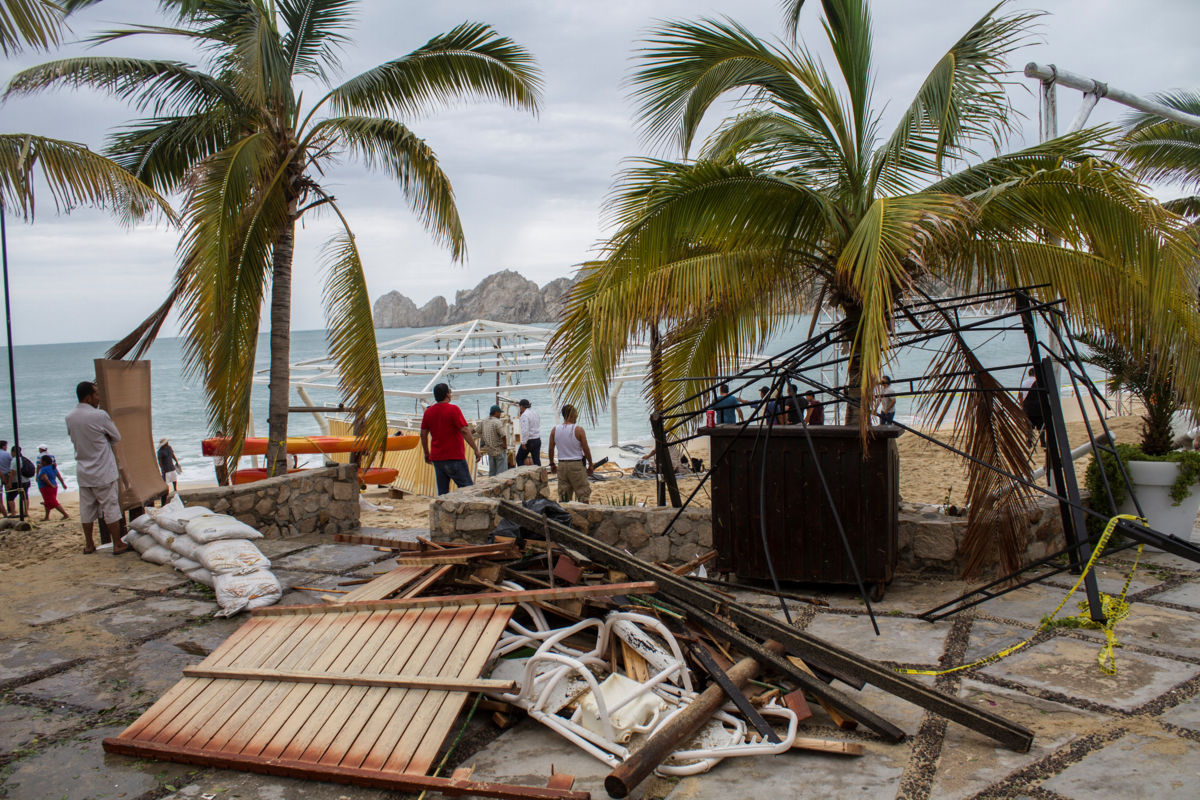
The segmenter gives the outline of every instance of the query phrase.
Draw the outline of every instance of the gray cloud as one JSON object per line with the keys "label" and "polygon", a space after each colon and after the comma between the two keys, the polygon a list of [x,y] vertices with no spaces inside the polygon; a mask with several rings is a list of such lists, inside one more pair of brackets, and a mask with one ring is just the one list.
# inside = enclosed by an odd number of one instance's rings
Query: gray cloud
{"label": "gray cloud", "polygon": [[[397,287],[418,301],[468,287],[498,268],[514,268],[540,283],[562,275],[588,256],[604,232],[601,206],[624,159],[649,152],[634,130],[634,110],[624,87],[638,41],[658,19],[732,16],[763,37],[782,32],[776,0],[730,3],[653,0],[600,3],[524,0],[422,4],[371,0],[363,3],[354,43],[343,55],[345,76],[407,52],[466,19],[486,21],[533,51],[546,76],[544,109],[537,118],[491,105],[464,105],[412,121],[412,128],[433,146],[452,179],[468,235],[469,263],[456,266],[427,238],[390,182],[350,164],[329,173],[327,183],[351,218],[364,254],[373,296]],[[66,217],[55,217],[46,199],[35,226],[9,224],[9,247],[17,342],[93,340],[121,336],[164,297],[174,265],[174,234],[159,227],[123,231],[102,214],[84,209]],[[1137,93],[1200,86],[1200,54],[1193,41],[1200,24],[1200,4],[1187,0],[1135,4],[1113,0],[1056,0],[1042,4],[1053,14],[1043,19],[1042,40],[1015,55],[1013,103],[1027,118],[1012,147],[1036,139],[1036,103],[1030,84],[1018,73],[1026,61],[1051,62]],[[939,55],[992,5],[992,0],[875,2],[877,93],[886,123],[896,118]],[[81,141],[100,149],[107,131],[138,115],[121,103],[89,92],[65,92],[10,100],[2,106],[3,130],[33,132]],[[294,313],[295,328],[321,328],[319,244],[336,228],[328,215],[306,221],[299,235]],[[75,31],[82,36],[117,22],[151,21],[155,5],[144,0],[108,0],[75,19]],[[175,42],[107,46],[100,51],[184,58]],[[1078,108],[1078,92],[1060,90],[1060,123],[1064,128]],[[2,79],[46,56],[25,54],[0,66]],[[816,2],[801,27],[806,42],[820,42]],[[1099,105],[1092,121],[1117,121],[1126,111],[1111,102]],[[309,87],[304,96],[311,102],[317,87]]]}

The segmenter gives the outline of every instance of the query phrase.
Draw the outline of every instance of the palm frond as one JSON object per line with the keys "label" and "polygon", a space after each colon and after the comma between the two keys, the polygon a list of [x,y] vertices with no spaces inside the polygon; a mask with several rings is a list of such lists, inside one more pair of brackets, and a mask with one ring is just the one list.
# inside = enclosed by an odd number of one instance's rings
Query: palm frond
{"label": "palm frond", "polygon": [[7,57],[20,52],[26,48],[46,50],[59,45],[64,30],[63,9],[51,0],[4,0],[0,5],[0,53]]}
{"label": "palm frond", "polygon": [[370,168],[381,170],[398,182],[411,206],[425,227],[436,240],[449,248],[453,259],[460,260],[465,257],[465,237],[449,179],[442,170],[435,154],[429,146],[402,123],[390,119],[350,116],[325,119],[312,128],[310,139],[315,142],[327,139],[345,146]]}
{"label": "palm frond", "polygon": [[[1127,119],[1128,132],[1118,144],[1120,160],[1135,170],[1142,179],[1151,182],[1165,182],[1181,186],[1194,192],[1200,186],[1200,129],[1150,114],[1138,113]],[[1163,104],[1192,115],[1200,116],[1200,91],[1180,91],[1155,95],[1154,99]]]}
{"label": "palm frond", "polygon": [[123,223],[129,224],[155,211],[160,212],[170,221],[176,221],[175,214],[167,200],[155,190],[127,172],[117,163],[90,150],[82,144],[27,134],[0,134],[0,189],[6,205],[19,209],[30,220],[35,214],[35,174],[46,185],[58,211],[65,212],[83,205],[103,207],[113,211]]}
{"label": "palm frond", "polygon": [[217,103],[238,103],[237,96],[227,84],[182,62],[114,57],[77,57],[48,62],[22,71],[12,78],[4,94],[5,100],[14,96],[33,94],[57,87],[92,88],[105,91],[120,99],[130,101],[140,110],[148,109],[156,115],[168,110],[181,114],[189,114],[204,110]]}
{"label": "palm frond", "polygon": [[861,137],[868,129],[869,104],[872,79],[871,61],[872,51],[872,28],[866,0],[823,0],[822,4],[824,12],[822,23],[846,87],[854,121],[854,128],[859,136],[859,146],[863,144]]}
{"label": "palm frond", "polygon": [[307,74],[324,81],[327,69],[337,66],[337,51],[350,40],[345,34],[352,21],[351,8],[354,4],[353,0],[280,0],[279,11],[288,31],[283,44],[288,57],[291,74]]}
{"label": "palm frond", "polygon": [[1034,23],[1042,14],[1026,12],[997,16],[998,4],[971,27],[934,66],[901,119],[889,141],[877,153],[873,170],[875,180],[883,191],[909,191],[914,179],[934,177],[941,172],[945,161],[979,155],[976,146],[988,143],[998,150],[1014,128],[1013,111],[1006,91],[1007,57],[1031,38]]}
{"label": "palm frond", "polygon": [[[938,427],[952,408],[956,408],[952,441],[975,461],[968,461],[968,527],[959,551],[964,560],[963,578],[978,577],[985,568],[997,565],[1003,575],[1020,570],[1028,538],[1028,510],[1033,502],[1030,488],[1004,474],[1000,470],[1028,481],[1031,475],[1028,443],[1029,422],[1021,408],[994,376],[984,368],[962,337],[953,334],[932,364],[922,387],[923,394],[917,410],[932,424]],[[990,469],[982,464],[993,465],[1000,469]]]}
{"label": "palm frond", "polygon": [[258,2],[236,4],[237,13],[223,21],[223,27],[228,30],[227,46],[220,51],[220,62],[230,83],[245,102],[256,108],[270,107],[290,116],[295,104],[292,83],[291,64],[272,13]]}
{"label": "palm frond", "polygon": [[110,136],[107,151],[114,160],[132,174],[164,193],[176,192],[193,166],[231,145],[237,130],[238,119],[223,104],[208,111],[180,117],[158,117],[139,120],[120,129]]}
{"label": "palm frond", "polygon": [[437,36],[407,56],[382,64],[354,77],[332,90],[329,101],[337,113],[351,115],[412,117],[460,98],[474,96],[498,101],[519,108],[536,112],[540,103],[542,80],[532,56],[522,47],[485,24],[465,23],[445,34]]}
{"label": "palm frond", "polygon": [[386,405],[370,300],[360,257],[353,235],[348,228],[327,243],[324,253],[324,261],[327,274],[324,292],[329,353],[339,371],[339,386],[343,399],[359,410],[357,418],[361,425],[359,434],[373,454],[382,451],[387,434]]}

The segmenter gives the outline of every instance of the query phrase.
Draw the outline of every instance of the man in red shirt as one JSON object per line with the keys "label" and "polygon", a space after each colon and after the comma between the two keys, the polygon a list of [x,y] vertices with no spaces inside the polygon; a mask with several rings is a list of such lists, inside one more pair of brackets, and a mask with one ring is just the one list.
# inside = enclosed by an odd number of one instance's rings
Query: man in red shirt
{"label": "man in red shirt", "polygon": [[474,452],[477,461],[480,455],[479,449],[470,433],[468,425],[459,408],[450,402],[452,394],[449,385],[441,382],[434,387],[434,396],[436,403],[425,410],[421,424],[420,441],[426,463],[431,463],[434,467],[438,496],[447,493],[452,480],[458,488],[474,485],[465,460],[465,446],[469,445]]}

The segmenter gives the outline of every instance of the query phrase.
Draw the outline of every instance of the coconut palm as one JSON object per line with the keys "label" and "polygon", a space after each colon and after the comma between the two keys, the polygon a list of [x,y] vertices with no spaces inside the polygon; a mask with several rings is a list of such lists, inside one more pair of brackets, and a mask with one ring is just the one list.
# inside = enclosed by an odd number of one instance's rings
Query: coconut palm
{"label": "coconut palm", "polygon": [[[239,442],[246,431],[255,351],[266,293],[270,287],[269,474],[282,473],[287,426],[290,310],[295,223],[314,208],[335,214],[341,230],[324,248],[324,295],[330,353],[339,365],[346,403],[361,410],[362,435],[374,446],[386,435],[385,407],[369,301],[360,255],[351,229],[336,199],[322,185],[324,174],[348,157],[396,181],[423,225],[458,261],[465,256],[464,237],[450,182],[432,150],[405,122],[413,116],[464,98],[483,97],[532,111],[537,109],[541,82],[529,53],[485,24],[465,23],[414,50],[335,85],[332,81],[356,3],[351,0],[170,0],[178,20],[171,26],[138,25],[105,33],[95,40],[107,44],[135,36],[172,36],[205,54],[203,68],[178,61],[100,56],[62,59],[27,70],[13,78],[7,94],[26,94],[68,85],[104,89],[149,114],[112,135],[108,152],[129,171],[164,193],[184,192],[179,265],[167,300],[114,351],[138,354],[149,346],[172,307],[180,309],[185,335],[186,367],[203,378],[212,424]],[[297,84],[318,85],[316,100],[305,103]]]}
{"label": "coconut palm", "polygon": [[[1165,206],[1194,220],[1200,219],[1200,129],[1148,113],[1136,113],[1127,120],[1127,133],[1119,143],[1121,160],[1132,168],[1145,180],[1179,186],[1186,192],[1184,196],[1165,202]],[[1153,99],[1163,104],[1200,118],[1200,91],[1178,91],[1156,95]]]}
{"label": "coconut palm", "polygon": [[[1166,339],[1181,335],[1177,321],[1187,318],[1187,341],[1199,341],[1189,302],[1195,282],[1178,219],[1145,196],[1132,176],[1095,156],[1107,131],[1088,130],[1014,152],[1001,152],[1016,124],[1006,95],[1005,58],[1029,37],[1036,14],[987,12],[937,61],[890,133],[883,131],[879,99],[873,95],[872,27],[866,0],[823,0],[823,31],[835,59],[831,71],[795,36],[803,0],[785,3],[792,40],[765,42],[734,21],[668,22],[657,28],[643,48],[633,82],[641,123],[651,141],[679,149],[684,160],[642,159],[622,174],[609,204],[615,232],[596,261],[583,265],[550,348],[568,393],[594,411],[605,401],[607,385],[629,343],[667,319],[661,367],[666,401],[677,402],[704,387],[678,378],[732,373],[739,352],[753,352],[793,314],[827,308],[839,313],[851,339],[850,396],[873,397],[899,301],[932,284],[953,290],[1046,285],[1038,295],[1065,297],[1071,317],[1085,329],[1117,325],[1136,312]],[[970,454],[1019,474],[1029,469],[1017,407],[969,353],[959,351],[942,359],[980,387],[960,409],[959,431]],[[1021,491],[1003,491],[997,474],[976,469],[968,491],[977,564],[1027,500]],[[737,101],[737,114],[720,122],[692,160],[686,158],[716,103]],[[984,520],[983,509],[998,495],[1008,504]],[[1017,544],[1009,541],[1000,548],[1014,560]],[[940,418],[946,408],[935,403],[926,410]],[[849,420],[868,423],[852,406]]]}

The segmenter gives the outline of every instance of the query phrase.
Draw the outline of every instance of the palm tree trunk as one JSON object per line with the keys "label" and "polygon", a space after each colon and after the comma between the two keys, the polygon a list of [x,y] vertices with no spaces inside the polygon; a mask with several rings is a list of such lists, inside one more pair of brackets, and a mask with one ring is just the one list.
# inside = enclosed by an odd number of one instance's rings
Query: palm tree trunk
{"label": "palm tree trunk", "polygon": [[[845,393],[852,402],[847,403],[845,420],[844,424],[848,426],[859,424],[863,411],[854,401],[862,399],[860,386],[862,371],[861,351],[853,350],[847,368],[847,379]],[[855,303],[843,303],[842,307],[851,341],[855,336],[862,318],[862,307]]]}
{"label": "palm tree trunk", "polygon": [[294,217],[290,216],[278,235],[273,251],[270,321],[270,362],[268,418],[268,446],[265,465],[268,477],[287,473],[286,445],[288,419],[290,363],[290,326],[292,265],[294,250]]}

